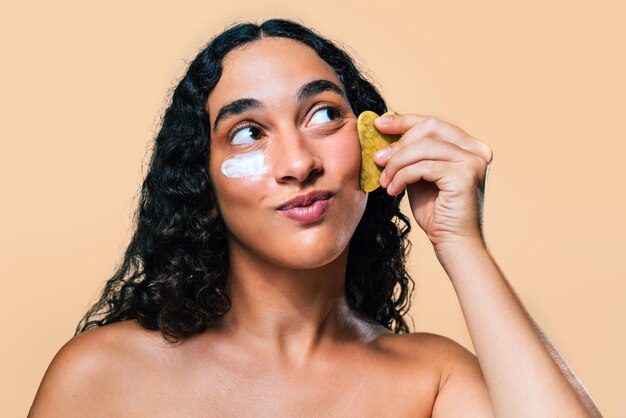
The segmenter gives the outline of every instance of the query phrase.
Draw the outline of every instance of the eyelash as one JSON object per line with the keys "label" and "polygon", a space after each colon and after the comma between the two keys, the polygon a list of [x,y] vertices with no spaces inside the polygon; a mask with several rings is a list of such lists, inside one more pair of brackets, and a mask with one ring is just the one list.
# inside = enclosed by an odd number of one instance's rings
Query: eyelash
{"label": "eyelash", "polygon": [[[240,131],[247,128],[258,128],[258,125],[252,122],[245,122],[240,125],[235,127],[228,136],[227,139],[228,143],[232,143],[234,136]],[[313,114],[314,114],[321,110],[326,109],[333,109],[336,113],[336,119],[334,120],[340,119],[343,115],[342,109],[335,105],[328,104],[324,104],[314,109]]]}

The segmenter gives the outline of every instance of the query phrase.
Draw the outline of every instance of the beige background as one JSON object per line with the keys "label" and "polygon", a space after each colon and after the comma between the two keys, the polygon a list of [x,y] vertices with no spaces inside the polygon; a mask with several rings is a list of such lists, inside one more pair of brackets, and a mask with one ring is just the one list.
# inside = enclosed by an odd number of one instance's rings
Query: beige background
{"label": "beige background", "polygon": [[[488,2],[405,1],[356,3],[319,0],[295,4],[288,0],[259,2],[228,1],[216,8],[215,2],[159,3],[154,1],[116,2],[94,6],[81,2],[45,2],[5,5],[0,17],[2,115],[0,275],[3,293],[0,316],[3,335],[1,365],[2,416],[25,416],[45,369],[56,352],[73,334],[75,325],[121,258],[129,237],[129,227],[150,142],[171,89],[196,53],[210,38],[232,22],[281,17],[298,19],[346,46],[381,89],[391,108],[402,113],[433,114],[458,125],[494,149],[494,158],[487,190],[486,235],[490,250],[528,308],[592,394],[606,416],[626,416],[624,400],[626,291],[626,271],[620,259],[626,248],[625,144],[626,75],[624,9],[617,2],[597,1],[583,7],[569,2],[528,1],[517,5]],[[412,311],[416,329],[448,335],[472,349],[455,293],[421,229],[415,224],[410,270],[417,284]]]}

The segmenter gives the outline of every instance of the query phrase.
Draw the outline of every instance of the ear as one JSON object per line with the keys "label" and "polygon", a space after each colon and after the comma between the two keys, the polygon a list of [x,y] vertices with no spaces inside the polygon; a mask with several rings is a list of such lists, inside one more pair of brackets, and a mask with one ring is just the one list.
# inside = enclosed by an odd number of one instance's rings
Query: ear
{"label": "ear", "polygon": [[210,217],[211,219],[215,219],[219,217],[219,215],[215,207],[213,207],[209,212]]}

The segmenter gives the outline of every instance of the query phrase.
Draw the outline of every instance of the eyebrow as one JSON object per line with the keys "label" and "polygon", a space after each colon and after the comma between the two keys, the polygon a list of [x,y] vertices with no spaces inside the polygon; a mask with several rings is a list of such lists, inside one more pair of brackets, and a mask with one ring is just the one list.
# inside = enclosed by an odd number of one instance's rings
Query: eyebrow
{"label": "eyebrow", "polygon": [[[252,98],[242,98],[234,101],[222,107],[217,114],[212,131],[216,132],[221,122],[228,118],[245,112],[251,110],[260,110],[265,108],[264,104],[259,100]],[[335,92],[345,99],[346,96],[343,90],[336,84],[328,80],[322,79],[309,82],[303,85],[298,91],[296,95],[297,101],[301,102],[317,94],[327,91]]]}

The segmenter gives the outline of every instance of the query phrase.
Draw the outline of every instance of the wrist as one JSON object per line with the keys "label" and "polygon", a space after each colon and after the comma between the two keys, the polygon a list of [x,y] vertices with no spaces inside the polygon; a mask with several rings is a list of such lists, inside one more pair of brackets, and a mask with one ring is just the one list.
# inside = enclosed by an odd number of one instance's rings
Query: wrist
{"label": "wrist", "polygon": [[475,254],[482,252],[488,253],[486,244],[481,237],[456,237],[456,238],[440,243],[434,245],[433,247],[436,255],[440,262],[450,262],[464,257],[468,255]]}

